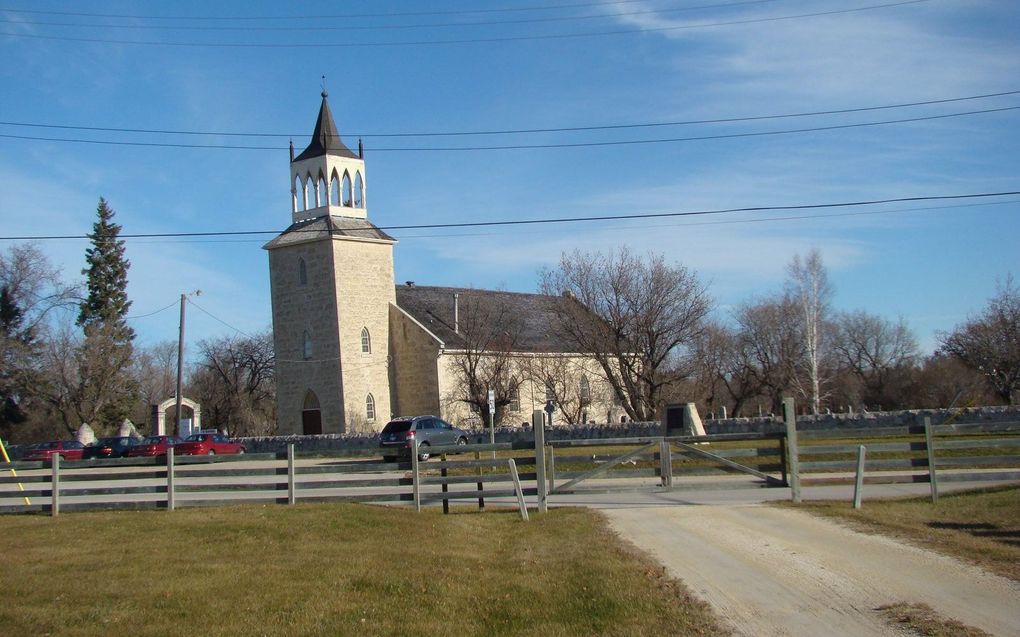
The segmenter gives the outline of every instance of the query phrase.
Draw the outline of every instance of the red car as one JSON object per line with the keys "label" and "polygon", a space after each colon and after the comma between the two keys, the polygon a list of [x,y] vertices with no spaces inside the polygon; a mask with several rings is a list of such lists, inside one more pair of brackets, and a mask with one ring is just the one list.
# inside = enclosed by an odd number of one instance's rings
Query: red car
{"label": "red car", "polygon": [[168,447],[174,447],[180,440],[173,436],[160,435],[158,436],[150,436],[144,439],[138,444],[130,448],[124,456],[128,457],[153,456],[166,456]]}
{"label": "red car", "polygon": [[22,460],[49,460],[55,455],[59,455],[62,459],[69,460],[81,460],[84,450],[84,445],[76,440],[67,441],[62,440],[39,443],[30,446],[21,457]]}
{"label": "red car", "polygon": [[245,454],[245,449],[241,443],[232,441],[224,435],[217,433],[198,433],[190,436],[175,446],[175,455],[205,455],[228,454]]}

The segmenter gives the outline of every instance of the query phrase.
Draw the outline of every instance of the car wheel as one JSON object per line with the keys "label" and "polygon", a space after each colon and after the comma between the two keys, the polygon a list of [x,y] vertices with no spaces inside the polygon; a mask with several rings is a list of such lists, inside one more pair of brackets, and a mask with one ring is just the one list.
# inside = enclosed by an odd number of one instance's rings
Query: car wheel
{"label": "car wheel", "polygon": [[244,447],[241,447],[238,452],[238,454],[242,454],[246,453],[246,451]]}
{"label": "car wheel", "polygon": [[458,447],[459,446],[466,446],[467,444],[467,439],[464,437],[460,437],[457,442]]}
{"label": "car wheel", "polygon": [[207,455],[215,455],[215,450],[211,449],[207,452]]}
{"label": "car wheel", "polygon": [[429,450],[430,444],[426,442],[419,445],[418,454],[419,461],[427,461],[431,455]]}

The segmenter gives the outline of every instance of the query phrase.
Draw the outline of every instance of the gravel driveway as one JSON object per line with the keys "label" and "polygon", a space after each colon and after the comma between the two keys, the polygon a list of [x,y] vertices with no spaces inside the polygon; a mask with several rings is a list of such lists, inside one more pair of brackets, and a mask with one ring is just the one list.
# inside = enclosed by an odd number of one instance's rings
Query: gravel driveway
{"label": "gravel driveway", "polygon": [[603,509],[616,532],[656,558],[714,608],[736,634],[752,636],[897,635],[874,611],[875,607],[901,601],[926,603],[943,615],[1003,637],[1020,636],[1020,585],[944,556],[884,537],[855,532],[828,520],[794,510],[757,505],[728,505],[724,506],[676,506]]}

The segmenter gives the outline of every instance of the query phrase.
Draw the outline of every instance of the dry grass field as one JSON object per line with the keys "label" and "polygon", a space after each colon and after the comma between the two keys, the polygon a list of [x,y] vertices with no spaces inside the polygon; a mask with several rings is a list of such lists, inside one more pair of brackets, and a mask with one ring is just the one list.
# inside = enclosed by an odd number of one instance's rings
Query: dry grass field
{"label": "dry grass field", "polygon": [[936,506],[927,498],[865,501],[858,511],[845,502],[830,502],[789,505],[842,520],[858,528],[894,536],[961,559],[1020,582],[1020,487],[1004,487],[941,495]]}
{"label": "dry grass field", "polygon": [[656,564],[624,547],[597,513],[581,509],[556,510],[525,523],[511,511],[459,512],[446,516],[433,509],[417,514],[407,509],[335,504],[292,506],[254,506],[166,511],[77,513],[59,516],[23,515],[0,517],[0,580],[3,584],[0,634],[9,635],[455,635],[723,635],[712,613]]}

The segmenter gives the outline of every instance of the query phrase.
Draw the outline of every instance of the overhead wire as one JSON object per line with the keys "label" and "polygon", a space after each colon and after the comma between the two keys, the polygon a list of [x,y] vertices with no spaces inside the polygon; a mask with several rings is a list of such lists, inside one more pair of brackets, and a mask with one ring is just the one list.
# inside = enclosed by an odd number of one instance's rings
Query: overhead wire
{"label": "overhead wire", "polygon": [[[389,133],[355,132],[347,134],[352,137],[375,138],[410,137],[483,136],[571,132],[586,132],[661,127],[732,123],[824,116],[935,105],[1016,95],[1020,94],[1020,90],[1010,90],[991,93],[940,99],[838,109],[693,120],[682,120],[655,122],[557,127],[479,130],[471,131],[393,132]],[[198,136],[243,137],[273,137],[286,138],[303,137],[308,133],[265,133],[163,129],[87,126],[11,121],[0,121],[0,125],[21,127],[85,131]]]}
{"label": "overhead wire", "polygon": [[[501,20],[488,20],[396,25],[347,25],[333,26],[318,24],[294,26],[211,26],[87,23],[51,22],[24,20],[0,19],[0,23],[23,25],[144,30],[207,31],[244,31],[249,32],[268,31],[272,32],[289,31],[313,32],[401,30],[415,29],[533,24],[576,21],[678,13],[780,2],[784,0],[740,0],[740,1],[661,9],[650,9],[610,13]],[[322,17],[293,19],[313,19],[318,23],[323,21]]]}
{"label": "overhead wire", "polygon": [[[907,118],[768,131],[757,131],[685,137],[587,142],[576,142],[474,146],[373,147],[370,152],[454,152],[477,151],[528,150],[641,145],[788,135],[899,124],[1020,110],[1020,106],[1003,107]],[[207,144],[69,138],[20,135],[3,133],[0,138],[36,141],[141,147],[235,150],[286,150],[286,147],[257,145]]]}
{"label": "overhead wire", "polygon": [[606,0],[606,1],[563,4],[551,4],[516,7],[494,7],[479,9],[374,13],[359,13],[337,14],[249,16],[242,15],[220,16],[173,16],[126,14],[110,14],[20,9],[0,8],[0,11],[16,13],[55,15],[82,17],[165,20],[226,21],[245,20],[258,21],[300,19],[331,19],[368,18],[443,15],[456,15],[512,12],[543,11],[638,3],[646,0]]}
{"label": "overhead wire", "polygon": [[188,303],[208,316],[216,321],[242,335],[249,338],[256,338],[237,328],[223,320],[217,317],[197,304],[194,300],[190,299],[189,298]]}
{"label": "overhead wire", "polygon": [[[768,212],[773,211],[847,208],[913,202],[982,199],[1020,195],[1020,190],[1009,191],[943,195],[931,195],[837,202],[805,204],[737,207],[718,209],[687,211],[673,211],[575,217],[551,217],[532,219],[514,219],[508,220],[378,226],[379,230],[388,231],[453,228],[486,227],[500,227],[573,223],[586,223],[607,221],[706,216],[744,212]],[[210,237],[265,235],[280,234],[282,230],[258,230],[238,231],[153,233],[123,233],[118,236],[122,239],[149,238]],[[46,235],[0,236],[3,241],[89,239],[90,235]],[[323,231],[298,228],[288,230],[292,233],[312,232],[319,233]]]}
{"label": "overhead wire", "polygon": [[932,0],[900,0],[896,1],[865,6],[798,14],[713,22],[652,27],[639,27],[626,29],[575,33],[540,34],[494,37],[460,38],[428,40],[419,40],[311,43],[307,42],[272,43],[260,42],[200,42],[132,40],[46,35],[21,32],[3,32],[0,36],[33,39],[88,43],[197,48],[243,48],[288,49],[423,46],[462,44],[483,44],[509,42],[574,39],[595,37],[629,35],[640,33],[662,33],[686,30],[775,22],[860,12],[923,3]]}

